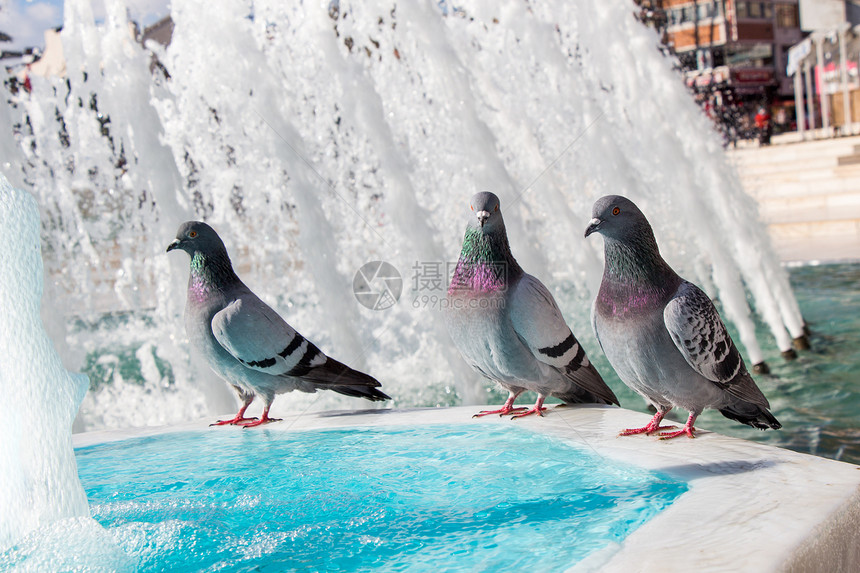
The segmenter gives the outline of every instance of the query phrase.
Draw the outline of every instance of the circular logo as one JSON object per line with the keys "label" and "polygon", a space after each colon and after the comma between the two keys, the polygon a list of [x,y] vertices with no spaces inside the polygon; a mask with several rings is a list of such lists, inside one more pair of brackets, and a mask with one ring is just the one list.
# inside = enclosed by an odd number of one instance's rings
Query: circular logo
{"label": "circular logo", "polygon": [[397,303],[402,292],[403,282],[400,274],[394,266],[384,261],[373,261],[365,264],[356,271],[353,283],[354,294],[359,303],[372,310],[385,310]]}

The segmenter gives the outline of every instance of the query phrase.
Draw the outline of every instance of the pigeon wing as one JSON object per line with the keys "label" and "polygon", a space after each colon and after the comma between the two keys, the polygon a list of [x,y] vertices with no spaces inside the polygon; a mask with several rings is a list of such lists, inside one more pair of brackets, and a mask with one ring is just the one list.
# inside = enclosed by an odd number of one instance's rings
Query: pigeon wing
{"label": "pigeon wing", "polygon": [[733,342],[710,298],[696,286],[684,280],[663,311],[664,323],[675,345],[692,368],[701,375],[738,398],[759,404],[767,404],[767,400],[749,376],[740,354]]}
{"label": "pigeon wing", "polygon": [[599,332],[597,326],[597,299],[596,297],[592,304],[591,315],[591,322],[592,330],[595,336],[602,351],[605,353],[602,342],[600,338]]}
{"label": "pigeon wing", "polygon": [[227,351],[248,368],[276,376],[281,375],[299,376],[314,367],[324,364],[327,358],[319,349],[290,326],[270,307],[253,295],[246,295],[236,299],[215,315],[212,320],[212,330],[216,339]]}
{"label": "pigeon wing", "polygon": [[552,295],[540,281],[531,275],[524,274],[515,287],[508,300],[512,324],[518,336],[530,350],[537,360],[556,368],[582,388],[610,403],[618,403],[617,399],[599,375],[586,356],[585,351],[568,326]]}

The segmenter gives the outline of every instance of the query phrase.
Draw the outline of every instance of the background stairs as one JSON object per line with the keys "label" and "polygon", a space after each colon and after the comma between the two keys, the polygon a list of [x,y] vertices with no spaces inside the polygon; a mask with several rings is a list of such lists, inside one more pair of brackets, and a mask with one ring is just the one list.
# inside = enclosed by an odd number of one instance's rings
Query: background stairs
{"label": "background stairs", "polygon": [[736,166],[745,190],[758,202],[760,216],[765,223],[779,255],[783,261],[825,261],[860,260],[860,136],[759,147],[739,148],[728,152],[729,160]]}

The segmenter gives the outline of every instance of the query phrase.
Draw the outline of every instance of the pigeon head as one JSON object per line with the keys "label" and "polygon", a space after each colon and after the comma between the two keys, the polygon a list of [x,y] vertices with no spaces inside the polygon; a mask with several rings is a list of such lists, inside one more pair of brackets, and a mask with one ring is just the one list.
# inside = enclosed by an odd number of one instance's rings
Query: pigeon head
{"label": "pigeon head", "polygon": [[498,197],[491,192],[482,192],[473,196],[470,201],[470,215],[464,238],[461,252],[449,292],[463,287],[484,292],[503,290],[509,281],[523,272],[513,257],[509,245]]}
{"label": "pigeon head", "polygon": [[226,253],[226,249],[222,241],[214,229],[204,222],[196,221],[189,221],[182,224],[177,232],[176,239],[167,246],[167,252],[177,249],[183,250],[193,257],[195,253],[200,253],[204,255],[212,255]]}
{"label": "pigeon head", "polygon": [[490,192],[482,192],[474,195],[470,200],[471,216],[469,220],[469,226],[479,230],[485,234],[504,227],[500,206],[500,202],[497,196]]}
{"label": "pigeon head", "polygon": [[613,195],[602,197],[594,204],[591,221],[585,232],[586,237],[595,232],[604,235],[605,263],[605,277],[609,276],[614,280],[631,284],[661,285],[670,288],[676,287],[679,279],[672,269],[662,258],[651,226],[644,215],[633,202],[622,196]]}
{"label": "pigeon head", "polygon": [[596,200],[592,210],[592,218],[585,232],[585,237],[597,232],[608,238],[624,242],[630,239],[646,234],[650,234],[650,226],[646,218],[635,204],[625,197],[617,195],[609,195]]}

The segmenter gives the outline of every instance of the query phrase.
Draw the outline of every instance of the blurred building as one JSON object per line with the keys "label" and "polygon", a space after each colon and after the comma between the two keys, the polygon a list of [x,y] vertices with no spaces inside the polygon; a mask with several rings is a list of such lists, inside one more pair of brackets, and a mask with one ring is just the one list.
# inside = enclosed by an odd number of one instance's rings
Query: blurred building
{"label": "blurred building", "polygon": [[[65,77],[67,72],[61,35],[62,27],[44,30],[44,49],[30,48],[20,53],[3,52],[0,60],[4,59],[8,61],[6,65],[7,72],[14,75],[18,84],[29,90],[30,78],[35,76],[42,77],[54,76]],[[129,36],[133,39],[146,47],[148,42],[152,42],[166,48],[171,42],[174,25],[172,19],[168,16],[141,30],[135,22],[129,22]],[[150,70],[160,69],[167,76],[166,71],[158,60],[156,54],[152,52]]]}
{"label": "blurred building", "polygon": [[677,56],[685,80],[707,112],[728,130],[741,137],[752,124],[752,118],[761,106],[771,110],[777,129],[789,129],[794,115],[794,92],[791,78],[785,73],[789,49],[804,37],[800,22],[798,0],[747,1],[743,0],[639,0],[640,19],[657,29],[667,50]]}
{"label": "blurred building", "polygon": [[793,84],[798,111],[798,124],[802,134],[808,127],[815,135],[829,137],[837,133],[852,134],[860,132],[860,76],[857,69],[860,58],[860,3],[856,0],[800,0],[801,28],[810,35],[791,48],[787,65],[787,73],[795,78]]}

